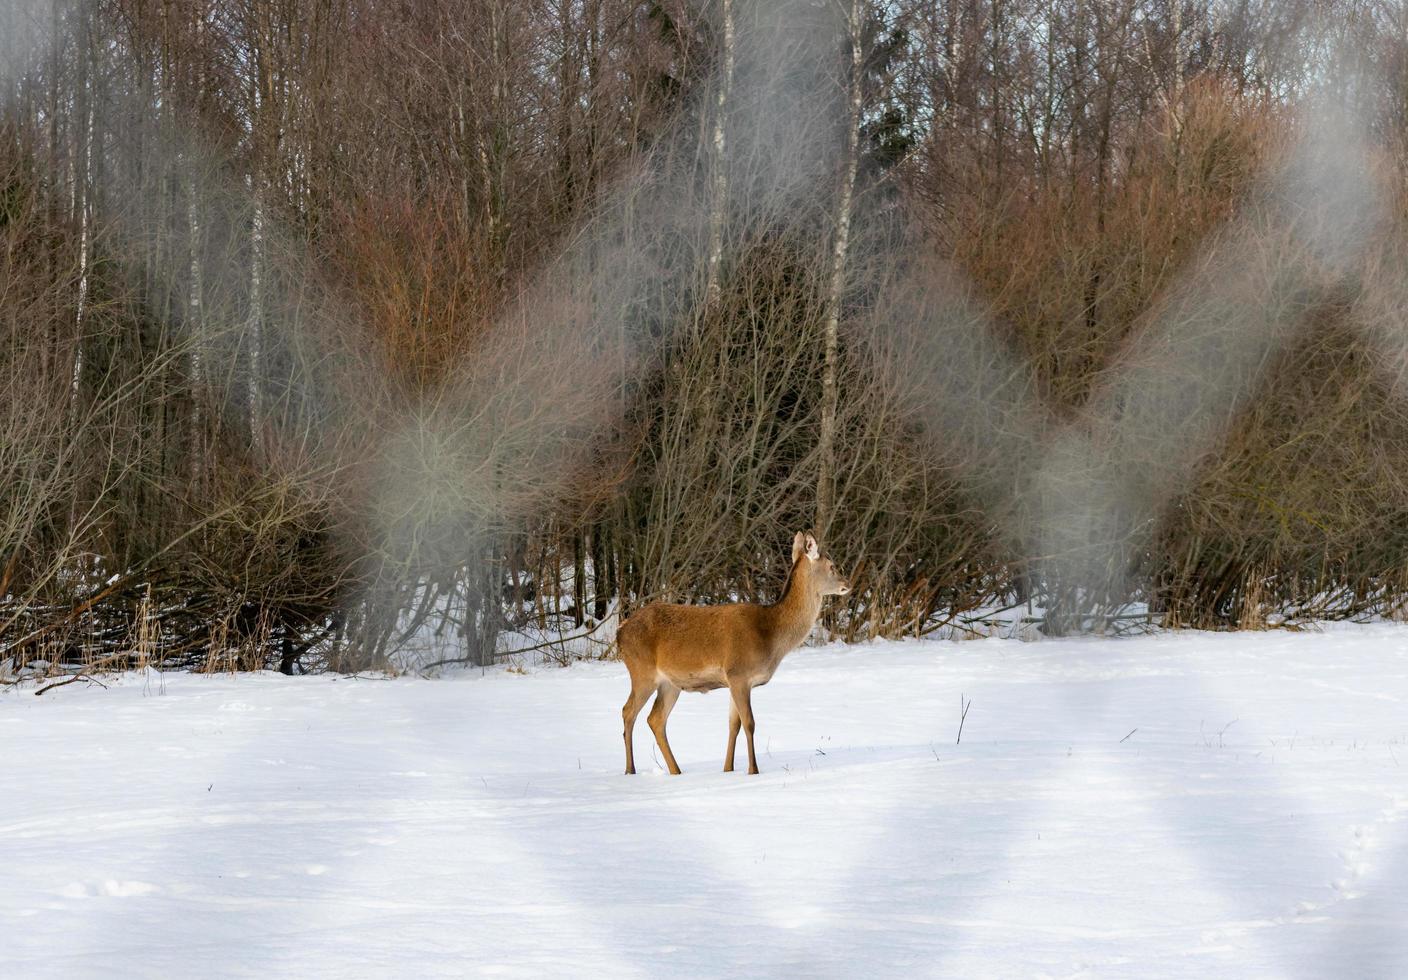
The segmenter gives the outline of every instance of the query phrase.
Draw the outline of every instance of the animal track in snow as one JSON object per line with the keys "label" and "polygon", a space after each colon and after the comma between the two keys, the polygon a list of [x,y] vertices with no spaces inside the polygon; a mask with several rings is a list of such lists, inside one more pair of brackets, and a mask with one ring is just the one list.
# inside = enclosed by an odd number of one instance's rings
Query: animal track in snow
{"label": "animal track in snow", "polygon": [[1408,798],[1395,798],[1393,802],[1388,806],[1371,822],[1354,826],[1351,831],[1351,841],[1336,854],[1344,865],[1344,873],[1331,881],[1330,886],[1339,893],[1338,900],[1354,900],[1364,895],[1361,884],[1374,868],[1374,853],[1380,849],[1380,840],[1386,828],[1391,827],[1408,815]]}

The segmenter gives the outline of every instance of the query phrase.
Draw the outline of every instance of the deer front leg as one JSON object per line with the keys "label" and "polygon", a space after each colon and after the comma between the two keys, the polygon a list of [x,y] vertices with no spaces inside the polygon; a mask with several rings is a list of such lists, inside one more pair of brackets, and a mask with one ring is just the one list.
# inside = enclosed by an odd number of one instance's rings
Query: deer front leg
{"label": "deer front leg", "polygon": [[662,682],[659,686],[654,705],[646,721],[655,735],[658,744],[664,755],[669,772],[677,776],[681,771],[671,750],[666,735],[666,726],[669,715],[681,693],[681,689],[667,682]]}
{"label": "deer front leg", "polygon": [[730,700],[729,734],[723,772],[732,772],[734,768],[734,758],[737,738],[741,727],[741,719],[736,704],[733,700],[731,691]]}
{"label": "deer front leg", "polygon": [[633,728],[639,712],[652,693],[652,688],[647,684],[637,683],[633,676],[633,688],[622,709],[626,763],[625,774],[630,775],[636,772],[633,757]]}
{"label": "deer front leg", "polygon": [[746,682],[739,681],[730,685],[733,702],[746,737],[749,757],[749,774],[758,774],[754,740],[754,718],[751,706],[751,686]]}

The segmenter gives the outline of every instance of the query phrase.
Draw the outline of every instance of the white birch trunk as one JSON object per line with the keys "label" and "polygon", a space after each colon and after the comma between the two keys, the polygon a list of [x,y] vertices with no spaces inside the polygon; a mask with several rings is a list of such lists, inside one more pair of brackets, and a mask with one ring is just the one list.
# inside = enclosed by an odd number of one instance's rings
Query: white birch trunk
{"label": "white birch trunk", "polygon": [[188,184],[187,223],[189,255],[189,277],[187,301],[187,325],[192,403],[193,459],[193,475],[199,477],[204,449],[203,415],[201,402],[204,384],[203,345],[204,334],[203,303],[202,229],[200,222],[198,190],[199,180],[195,165],[192,161],[187,167]]}
{"label": "white birch trunk", "polygon": [[[95,125],[95,101],[92,89],[92,72],[90,68],[83,73],[81,96],[84,108],[80,122],[80,149],[74,190],[80,230],[79,275],[75,322],[76,329],[71,384],[73,402],[76,407],[81,385],[84,364],[83,353],[83,334],[90,290],[93,200],[93,148]],[[84,51],[78,55],[86,63],[88,52]]]}
{"label": "white birch trunk", "polygon": [[734,67],[734,29],[732,0],[721,0],[723,37],[722,63],[712,132],[713,160],[705,298],[706,308],[712,309],[717,302],[720,292],[720,269],[723,251],[723,235],[728,205],[728,176],[726,138],[726,113],[731,92]]}
{"label": "white birch trunk", "polygon": [[861,0],[852,0],[849,23],[852,51],[846,124],[846,152],[838,198],[824,326],[824,358],[822,388],[822,411],[819,438],[820,468],[817,491],[816,530],[824,535],[832,515],[835,492],[835,444],[838,401],[837,375],[839,318],[845,283],[846,263],[849,244],[852,204],[858,167],[863,77]]}
{"label": "white birch trunk", "polygon": [[254,205],[251,226],[251,263],[248,320],[246,326],[246,340],[249,346],[249,367],[248,382],[249,422],[252,442],[256,447],[261,444],[262,415],[261,410],[262,331],[265,282],[265,201],[260,179],[257,175],[253,178],[254,190]]}
{"label": "white birch trunk", "polygon": [[266,169],[274,166],[267,131],[270,121],[264,117],[271,111],[272,93],[265,88],[271,85],[268,62],[272,31],[264,24],[261,49],[255,65],[251,138],[255,152],[250,181],[252,204],[250,235],[251,256],[249,286],[249,303],[244,340],[249,349],[247,385],[248,411],[251,444],[257,451],[262,445],[262,389],[261,378],[263,354],[263,311],[266,287]]}
{"label": "white birch trunk", "polygon": [[1173,68],[1170,89],[1167,95],[1168,107],[1173,124],[1175,145],[1181,148],[1181,139],[1185,123],[1183,101],[1183,95],[1185,87],[1185,68],[1188,54],[1181,0],[1173,0],[1171,5],[1172,17],[1170,26],[1173,37]]}

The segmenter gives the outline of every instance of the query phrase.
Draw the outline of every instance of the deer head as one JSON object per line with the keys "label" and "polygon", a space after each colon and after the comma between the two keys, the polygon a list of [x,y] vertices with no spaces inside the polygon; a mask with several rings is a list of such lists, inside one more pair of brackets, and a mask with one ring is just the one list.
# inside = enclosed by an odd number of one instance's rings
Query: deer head
{"label": "deer head", "polygon": [[792,560],[795,569],[803,575],[818,595],[847,595],[851,590],[851,584],[837,569],[833,561],[820,553],[819,546],[814,536],[808,533],[798,532],[793,539]]}

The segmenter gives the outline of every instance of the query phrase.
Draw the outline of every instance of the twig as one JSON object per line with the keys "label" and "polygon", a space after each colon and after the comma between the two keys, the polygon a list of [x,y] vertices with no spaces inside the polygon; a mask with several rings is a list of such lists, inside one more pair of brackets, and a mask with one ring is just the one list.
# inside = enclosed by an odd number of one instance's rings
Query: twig
{"label": "twig", "polygon": [[969,709],[972,703],[971,698],[965,701],[963,693],[960,695],[961,713],[956,744],[961,744],[961,738],[963,726]]}
{"label": "twig", "polygon": [[1122,743],[1128,740],[1132,735],[1138,731],[1137,727],[1134,729],[1123,738],[1119,741]]}
{"label": "twig", "polygon": [[107,686],[97,679],[84,674],[78,674],[60,681],[55,682],[35,691],[35,695],[38,696],[52,689],[76,682],[81,680],[90,683],[95,683],[106,690]]}
{"label": "twig", "polygon": [[[577,639],[592,639],[594,633],[602,627],[611,617],[605,617],[588,630],[571,636],[561,636],[531,646],[503,651],[497,651],[491,655],[491,662],[497,662],[504,658],[561,645]],[[473,658],[469,657],[443,659],[422,666],[418,668],[425,671],[438,666],[472,662]],[[609,641],[594,641],[604,643]]]}

